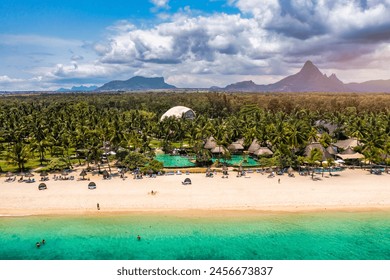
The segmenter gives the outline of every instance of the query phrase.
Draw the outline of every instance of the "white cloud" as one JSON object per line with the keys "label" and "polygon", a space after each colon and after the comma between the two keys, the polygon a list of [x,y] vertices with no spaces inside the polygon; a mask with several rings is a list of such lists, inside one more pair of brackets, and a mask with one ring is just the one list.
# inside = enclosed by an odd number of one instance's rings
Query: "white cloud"
{"label": "white cloud", "polygon": [[[288,74],[292,74],[300,68],[305,60],[310,59],[323,70],[335,72],[346,81],[359,77],[361,81],[373,78],[388,78],[388,65],[390,61],[390,16],[390,1],[368,0],[313,1],[303,0],[288,1],[266,0],[228,0],[229,4],[238,8],[241,13],[235,14],[214,13],[210,15],[184,7],[174,14],[168,14],[169,1],[152,1],[156,11],[165,10],[163,14],[157,14],[158,22],[140,27],[127,20],[118,21],[106,29],[105,38],[91,45],[81,41],[32,35],[0,35],[0,45],[13,52],[22,46],[27,46],[32,54],[18,53],[0,57],[4,66],[0,70],[0,90],[2,85],[18,85],[22,81],[37,88],[54,88],[60,84],[103,83],[113,79],[126,79],[134,75],[155,76],[164,76],[168,82],[180,87],[206,87],[214,85],[222,86],[234,82],[251,79],[258,83],[271,83]],[[26,77],[13,79],[8,77],[20,77],[1,70],[18,61],[31,66],[21,71]],[[372,78],[366,73],[372,73]]]}
{"label": "white cloud", "polygon": [[157,11],[159,9],[167,9],[171,8],[169,6],[169,0],[150,0],[150,1],[155,7],[154,6],[153,11]]}
{"label": "white cloud", "polygon": [[182,67],[196,63],[202,64],[207,62],[211,65],[210,71],[218,71],[215,66],[224,68],[218,59],[223,59],[226,64],[230,60],[239,63],[240,57],[244,60],[253,60],[253,65],[261,57],[266,57],[274,54],[279,49],[279,43],[273,38],[268,36],[266,32],[260,28],[257,22],[252,19],[245,19],[238,15],[217,14],[212,17],[203,16],[191,17],[176,15],[172,21],[154,26],[153,28],[133,30],[126,32],[113,34],[106,44],[97,45],[98,52],[101,56],[100,62],[111,64],[126,64],[132,66],[138,66],[148,64],[171,64],[177,67]]}

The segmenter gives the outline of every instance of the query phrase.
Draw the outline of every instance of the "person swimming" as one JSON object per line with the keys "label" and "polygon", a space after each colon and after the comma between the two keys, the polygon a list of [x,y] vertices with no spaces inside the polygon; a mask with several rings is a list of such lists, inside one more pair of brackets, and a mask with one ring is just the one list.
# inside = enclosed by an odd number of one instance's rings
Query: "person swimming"
{"label": "person swimming", "polygon": [[43,246],[45,243],[45,239],[42,239],[42,242],[41,242]]}
{"label": "person swimming", "polygon": [[40,242],[36,242],[36,247],[39,248],[40,248],[40,244],[41,246]]}
{"label": "person swimming", "polygon": [[137,238],[138,241],[142,240],[141,239],[140,235],[138,235]]}

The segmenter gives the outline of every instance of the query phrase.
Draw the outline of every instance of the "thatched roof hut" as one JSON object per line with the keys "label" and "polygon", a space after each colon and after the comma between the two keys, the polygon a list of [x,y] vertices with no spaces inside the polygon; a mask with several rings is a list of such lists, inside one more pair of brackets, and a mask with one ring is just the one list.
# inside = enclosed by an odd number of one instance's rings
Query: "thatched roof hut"
{"label": "thatched roof hut", "polygon": [[311,152],[313,149],[317,149],[322,153],[322,157],[321,161],[324,161],[330,158],[332,158],[332,155],[319,143],[317,141],[306,146],[304,154],[306,156],[310,156]]}
{"label": "thatched roof hut", "polygon": [[349,147],[348,149],[347,149],[343,152],[336,155],[336,157],[337,157],[343,160],[354,160],[363,159],[364,157],[365,156],[361,154],[352,150],[353,149]]}
{"label": "thatched roof hut", "polygon": [[234,151],[240,151],[244,150],[244,148],[242,144],[237,142],[233,142],[235,143],[230,144],[228,147],[229,150]]}
{"label": "thatched roof hut", "polygon": [[350,147],[349,147],[344,151],[339,154],[347,155],[351,155],[357,153]]}
{"label": "thatched roof hut", "polygon": [[332,147],[334,146],[328,146],[326,149],[327,152],[331,155],[336,155],[337,153],[337,151]]}
{"label": "thatched roof hut", "polygon": [[340,140],[333,144],[333,146],[337,147],[337,148],[345,150],[349,148],[354,148],[358,146],[358,140],[355,138],[351,138],[344,140]]}
{"label": "thatched roof hut", "polygon": [[260,149],[261,147],[257,140],[258,139],[254,139],[248,149],[248,151],[251,155],[252,154],[256,151]]}
{"label": "thatched roof hut", "polygon": [[265,147],[261,147],[253,153],[254,155],[259,156],[264,156],[273,155],[273,153],[269,148]]}
{"label": "thatched roof hut", "polygon": [[204,147],[206,149],[212,150],[213,149],[217,146],[217,144],[214,138],[215,137],[210,136],[212,137],[210,137],[207,139],[205,144]]}
{"label": "thatched roof hut", "polygon": [[211,153],[216,154],[225,154],[226,152],[226,148],[222,146],[217,146],[211,150]]}

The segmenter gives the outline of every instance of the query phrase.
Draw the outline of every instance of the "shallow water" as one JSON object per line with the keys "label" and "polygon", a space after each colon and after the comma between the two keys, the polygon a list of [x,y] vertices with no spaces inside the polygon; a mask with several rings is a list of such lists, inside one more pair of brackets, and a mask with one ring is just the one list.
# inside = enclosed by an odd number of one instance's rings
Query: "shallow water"
{"label": "shallow water", "polygon": [[[136,214],[104,216],[30,217],[0,217],[0,259],[47,259],[51,260],[72,259],[78,260],[145,259],[191,260],[254,259],[295,260],[308,259],[365,260],[390,259],[390,221],[388,212],[374,212],[360,213],[333,212],[327,213],[270,214],[262,213],[247,216],[241,215],[210,217],[188,217]],[[46,244],[37,249],[34,244],[42,239],[46,239]],[[136,239],[138,234],[142,237],[141,242]]]}

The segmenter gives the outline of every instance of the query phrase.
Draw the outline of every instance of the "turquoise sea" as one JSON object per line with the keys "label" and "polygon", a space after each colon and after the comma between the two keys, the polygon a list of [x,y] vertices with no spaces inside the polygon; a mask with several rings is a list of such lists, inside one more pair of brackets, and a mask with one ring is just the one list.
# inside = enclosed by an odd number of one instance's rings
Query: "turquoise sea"
{"label": "turquoise sea", "polygon": [[[91,260],[143,260],[147,259],[160,260],[241,260],[245,259],[256,260],[266,259],[283,260],[390,260],[390,212],[361,212],[357,213],[341,212],[323,213],[295,213],[291,214],[269,213],[259,213],[248,215],[237,213],[210,217],[202,216],[151,214],[129,214],[94,216],[64,216],[0,217],[0,259],[5,260],[82,260],[86,259]],[[46,239],[46,244],[36,249],[35,242]],[[141,235],[141,240],[137,241],[137,235]]]}

